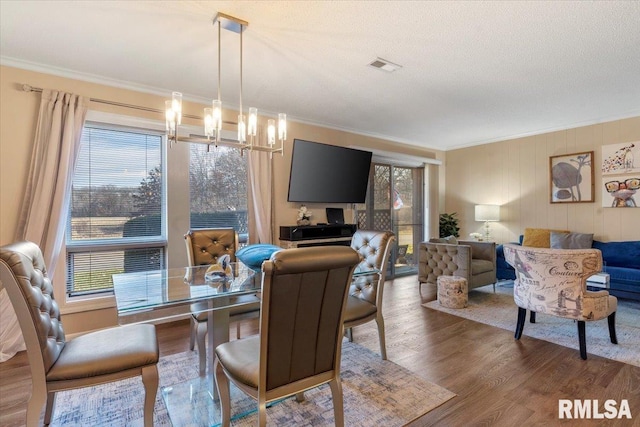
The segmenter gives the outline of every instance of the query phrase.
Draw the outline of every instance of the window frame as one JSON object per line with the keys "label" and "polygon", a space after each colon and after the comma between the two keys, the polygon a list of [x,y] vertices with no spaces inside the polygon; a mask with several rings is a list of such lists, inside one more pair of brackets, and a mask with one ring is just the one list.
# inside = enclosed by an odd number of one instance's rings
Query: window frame
{"label": "window frame", "polygon": [[[112,289],[72,295],[69,289],[70,256],[75,254],[133,249],[160,249],[163,257],[162,263],[166,268],[168,253],[168,196],[167,192],[168,184],[167,165],[168,161],[166,132],[163,123],[153,120],[149,120],[133,117],[90,110],[83,125],[83,130],[87,127],[110,130],[125,131],[154,135],[160,137],[160,165],[162,176],[160,214],[161,218],[160,235],[145,237],[128,237],[117,239],[100,239],[73,241],[69,238],[71,215],[67,215],[64,242],[64,267],[64,278],[63,282],[65,301],[72,303],[81,303],[85,301],[94,301],[89,305],[95,305],[95,301],[101,299],[108,299],[108,303],[99,303],[97,309],[106,306],[115,306],[115,302]],[[79,312],[87,309],[78,307]],[[69,202],[69,210],[71,207],[71,202]],[[60,290],[58,286],[58,295]]]}

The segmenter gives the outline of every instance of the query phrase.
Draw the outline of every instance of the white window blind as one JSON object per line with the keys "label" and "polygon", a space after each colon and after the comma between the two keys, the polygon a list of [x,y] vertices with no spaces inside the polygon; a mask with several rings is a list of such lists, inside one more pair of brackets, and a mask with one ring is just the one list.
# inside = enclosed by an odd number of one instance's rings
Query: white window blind
{"label": "white window blind", "polygon": [[111,275],[124,272],[150,270],[164,267],[166,239],[164,231],[164,183],[162,159],[162,146],[163,136],[160,132],[91,123],[86,123],[83,131],[80,151],[73,179],[67,230],[67,290],[69,296],[113,290]]}

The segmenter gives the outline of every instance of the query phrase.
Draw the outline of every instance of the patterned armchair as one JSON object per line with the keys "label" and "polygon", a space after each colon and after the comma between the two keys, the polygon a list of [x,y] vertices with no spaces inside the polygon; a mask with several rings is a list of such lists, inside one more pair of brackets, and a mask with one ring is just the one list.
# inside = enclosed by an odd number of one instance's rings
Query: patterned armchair
{"label": "patterned armchair", "polygon": [[[611,343],[617,344],[615,328],[615,313],[617,309],[617,299],[604,290],[593,292],[586,290],[586,278],[602,270],[602,253],[596,249],[554,249],[527,247],[510,244],[504,244],[505,259],[516,270],[516,279],[514,283],[514,301],[519,308],[515,336],[518,340],[522,335],[527,309],[534,313],[543,313],[577,321],[581,359],[587,359],[585,329],[585,321],[593,321],[608,318],[608,323]],[[536,319],[532,315],[532,323]]]}

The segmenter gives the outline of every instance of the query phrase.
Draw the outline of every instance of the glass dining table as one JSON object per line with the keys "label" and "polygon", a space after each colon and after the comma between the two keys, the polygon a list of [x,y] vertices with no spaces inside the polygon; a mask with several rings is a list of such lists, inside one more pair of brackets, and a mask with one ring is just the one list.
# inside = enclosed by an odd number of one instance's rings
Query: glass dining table
{"label": "glass dining table", "polygon": [[[127,324],[184,318],[195,311],[208,312],[207,337],[207,354],[212,361],[216,345],[229,341],[229,308],[245,304],[240,296],[259,293],[261,289],[262,272],[256,271],[239,262],[230,264],[230,274],[220,274],[220,272],[207,272],[209,266],[186,267],[150,271],[115,274],[113,280],[119,324]],[[217,390],[214,383],[214,376],[210,373],[204,377],[196,378],[186,382],[163,388],[162,393],[170,417],[174,425],[215,425],[219,420],[219,408],[217,408]],[[355,270],[353,275],[354,279],[378,275],[380,271],[362,267]],[[185,410],[185,405],[190,405],[190,409]]]}
{"label": "glass dining table", "polygon": [[117,274],[113,275],[113,281],[119,324],[126,324],[176,319],[201,312],[208,312],[208,338],[207,353],[212,361],[213,351],[217,345],[229,341],[229,308],[246,304],[239,296],[258,293],[261,286],[261,273],[253,270],[240,262],[229,264],[227,273],[219,271],[208,271],[211,266],[199,266]]}

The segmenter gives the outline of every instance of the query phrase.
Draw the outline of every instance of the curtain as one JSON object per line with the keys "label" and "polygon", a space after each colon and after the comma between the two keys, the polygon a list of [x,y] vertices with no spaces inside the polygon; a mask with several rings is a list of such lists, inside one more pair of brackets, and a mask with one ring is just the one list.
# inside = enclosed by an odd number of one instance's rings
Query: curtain
{"label": "curtain", "polygon": [[[79,151],[81,134],[87,111],[88,99],[73,94],[44,89],[42,95],[27,183],[15,240],[30,240],[39,245],[42,250],[49,277],[53,277],[58,258],[63,244],[72,179],[76,161]],[[21,331],[9,320],[0,324],[0,353],[3,361],[24,348],[24,341],[15,335]],[[0,307],[11,306],[2,298],[9,298],[3,291],[0,295]],[[15,313],[8,318],[16,322]]]}
{"label": "curtain", "polygon": [[248,199],[250,217],[249,228],[250,243],[273,243],[272,225],[273,211],[272,188],[273,187],[271,154],[265,152],[249,151],[249,201]]}

